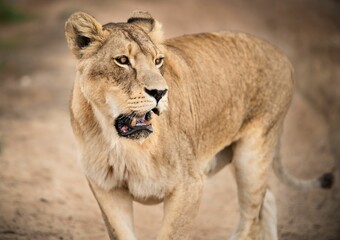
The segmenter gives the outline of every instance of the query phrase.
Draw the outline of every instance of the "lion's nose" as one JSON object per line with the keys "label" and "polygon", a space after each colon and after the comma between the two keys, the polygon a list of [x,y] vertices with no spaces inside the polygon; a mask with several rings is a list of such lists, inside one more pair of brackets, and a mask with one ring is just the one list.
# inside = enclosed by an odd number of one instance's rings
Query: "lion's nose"
{"label": "lion's nose", "polygon": [[148,90],[150,89],[145,88],[145,92],[149,95],[155,98],[157,102],[158,103],[162,97],[166,94],[167,90],[167,89],[162,90],[154,89]]}

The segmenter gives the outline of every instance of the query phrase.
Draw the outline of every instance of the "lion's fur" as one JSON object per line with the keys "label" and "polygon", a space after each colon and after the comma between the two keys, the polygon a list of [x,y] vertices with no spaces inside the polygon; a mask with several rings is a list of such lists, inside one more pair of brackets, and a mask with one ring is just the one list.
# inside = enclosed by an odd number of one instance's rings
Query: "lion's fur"
{"label": "lion's fur", "polygon": [[[248,155],[263,162],[252,167],[259,169],[260,184],[253,198],[263,197],[267,187],[265,183],[267,168],[275,154],[284,117],[290,104],[293,92],[292,68],[287,58],[274,47],[266,42],[244,33],[228,32],[202,33],[163,40],[160,24],[145,13],[133,13],[132,18],[138,19],[129,23],[112,23],[102,26],[92,17],[84,13],[74,13],[66,23],[66,35],[70,49],[79,60],[71,101],[71,116],[73,129],[81,148],[81,164],[90,183],[98,192],[103,191],[111,194],[115,189],[128,191],[133,200],[149,203],[163,201],[174,197],[174,206],[168,208],[180,209],[189,216],[180,216],[172,209],[166,218],[159,239],[186,239],[189,226],[187,218],[195,215],[189,205],[197,206],[202,185],[206,176],[231,161],[236,161],[235,168],[242,166],[246,168],[248,163],[233,158],[248,159]],[[168,94],[160,101],[161,116],[153,115],[154,132],[145,139],[135,140],[119,137],[116,130],[113,126],[114,120],[119,114],[131,110],[136,112],[151,111],[152,103],[145,95],[143,88],[150,85],[154,88],[169,88]],[[127,55],[133,62],[134,72],[114,65],[112,58],[118,54]],[[118,238],[134,239],[130,232],[116,222],[114,217],[107,216],[109,224],[116,232]],[[165,55],[164,66],[159,70],[154,67],[151,57],[160,52]],[[77,38],[79,34],[90,39],[92,43],[82,48],[77,45]],[[237,230],[235,237],[248,236],[247,227]],[[237,178],[240,192],[242,186],[248,187],[248,183],[242,181],[246,176]],[[106,200],[96,197],[106,216]],[[263,201],[255,202],[257,215]],[[188,205],[179,207],[181,201]],[[253,201],[245,196],[244,201]],[[175,221],[182,227],[176,227]],[[268,212],[268,206],[263,208]]]}

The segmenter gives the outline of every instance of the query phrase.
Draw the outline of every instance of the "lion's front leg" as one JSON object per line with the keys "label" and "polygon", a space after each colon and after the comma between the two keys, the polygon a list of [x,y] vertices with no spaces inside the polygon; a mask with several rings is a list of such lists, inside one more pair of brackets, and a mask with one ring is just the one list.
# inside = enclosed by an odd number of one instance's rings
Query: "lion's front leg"
{"label": "lion's front leg", "polygon": [[88,181],[91,189],[97,201],[102,213],[103,217],[105,223],[111,240],[136,240],[134,232],[133,219],[132,198],[130,194],[125,190],[121,189],[116,189],[107,191],[101,188],[94,183],[89,180]]}
{"label": "lion's front leg", "polygon": [[182,240],[189,239],[190,234],[193,223],[198,211],[203,185],[203,176],[198,178],[191,178],[183,180],[168,197],[164,200],[164,212],[163,223],[162,228],[157,240]]}

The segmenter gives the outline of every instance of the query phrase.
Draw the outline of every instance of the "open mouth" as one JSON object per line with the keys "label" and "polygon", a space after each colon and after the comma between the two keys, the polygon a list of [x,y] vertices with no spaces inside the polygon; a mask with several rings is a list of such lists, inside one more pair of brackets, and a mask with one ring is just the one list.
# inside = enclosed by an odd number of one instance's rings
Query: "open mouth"
{"label": "open mouth", "polygon": [[135,138],[146,137],[151,133],[153,132],[152,124],[151,122],[152,120],[151,111],[143,115],[139,116],[138,117],[136,113],[132,113],[128,115],[119,115],[115,122],[115,126],[120,136],[131,138]]}

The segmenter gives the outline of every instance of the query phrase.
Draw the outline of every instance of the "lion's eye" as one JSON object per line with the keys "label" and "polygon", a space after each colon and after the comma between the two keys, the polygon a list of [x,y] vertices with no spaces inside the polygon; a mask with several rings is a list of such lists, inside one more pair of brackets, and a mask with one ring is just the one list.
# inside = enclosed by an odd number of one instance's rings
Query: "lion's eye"
{"label": "lion's eye", "polygon": [[158,57],[160,58],[155,59],[155,65],[158,67],[160,67],[163,63],[164,58],[162,57]]}
{"label": "lion's eye", "polygon": [[114,60],[119,64],[124,65],[128,65],[130,64],[129,59],[128,57],[123,55],[123,56],[116,57]]}

